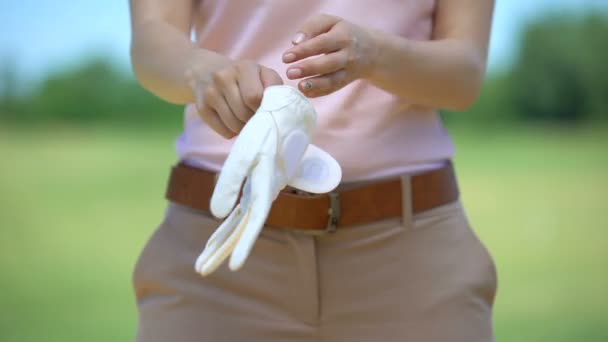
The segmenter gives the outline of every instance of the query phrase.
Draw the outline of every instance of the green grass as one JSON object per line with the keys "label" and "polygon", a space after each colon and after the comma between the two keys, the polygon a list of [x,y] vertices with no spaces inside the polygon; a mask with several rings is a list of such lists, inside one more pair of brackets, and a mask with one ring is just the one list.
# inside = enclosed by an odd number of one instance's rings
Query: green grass
{"label": "green grass", "polygon": [[[0,285],[0,341],[124,341],[133,339],[136,316],[130,282],[132,265],[146,239],[161,219],[165,205],[163,194],[169,167],[174,162],[173,139],[176,132],[155,132],[99,127],[84,129],[50,127],[27,130],[5,126],[0,129]],[[606,194],[608,190],[608,128],[551,129],[543,128],[509,129],[472,134],[459,129],[454,134],[458,152],[456,162],[464,200],[472,224],[495,258],[499,274],[499,290],[495,311],[496,341],[526,341],[575,342],[608,341],[608,228]]]}

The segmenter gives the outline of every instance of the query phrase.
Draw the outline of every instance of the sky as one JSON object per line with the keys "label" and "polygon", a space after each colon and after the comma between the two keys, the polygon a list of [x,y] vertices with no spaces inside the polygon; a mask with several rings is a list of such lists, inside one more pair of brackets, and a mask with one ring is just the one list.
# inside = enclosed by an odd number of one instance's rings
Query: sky
{"label": "sky", "polygon": [[[36,80],[55,68],[61,68],[72,64],[88,54],[102,51],[126,67],[128,66],[128,49],[130,37],[129,23],[128,0],[89,0],[85,1],[51,0],[0,0],[0,63],[4,63],[9,58],[15,61],[18,71],[29,80]],[[608,0],[496,0],[489,59],[489,71],[498,70],[509,65],[517,51],[518,39],[525,22],[549,11],[579,12],[591,10],[600,10],[608,13]]]}

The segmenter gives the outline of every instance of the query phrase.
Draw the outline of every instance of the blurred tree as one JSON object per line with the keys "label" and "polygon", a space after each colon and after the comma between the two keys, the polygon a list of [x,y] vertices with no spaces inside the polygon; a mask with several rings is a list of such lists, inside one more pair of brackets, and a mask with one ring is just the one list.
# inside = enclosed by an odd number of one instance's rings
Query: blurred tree
{"label": "blurred tree", "polygon": [[549,15],[529,25],[523,36],[520,53],[514,64],[509,83],[509,89],[504,95],[511,98],[514,110],[522,117],[529,119],[567,121],[576,121],[591,118],[608,118],[608,70],[605,65],[608,60],[608,45],[604,42],[608,34],[608,17],[595,14],[589,14],[582,17]]}
{"label": "blurred tree", "polygon": [[107,120],[130,121],[155,121],[162,120],[166,116],[165,122],[181,110],[176,106],[171,105],[155,97],[140,87],[133,78],[120,72],[106,58],[96,57],[67,72],[61,72],[50,75],[42,84],[38,91],[33,97],[31,111],[36,114],[45,115],[64,121],[103,121]]}
{"label": "blurred tree", "polygon": [[[182,107],[170,104],[154,96],[139,86],[132,75],[120,71],[110,59],[101,56],[97,56],[86,59],[78,65],[64,70],[58,70],[48,75],[37,88],[28,94],[15,105],[16,97],[11,94],[4,94],[0,100],[0,109],[10,106],[14,110],[5,113],[2,117],[15,121],[30,122],[45,122],[52,121],[77,123],[109,121],[119,123],[135,123],[143,125],[157,125],[180,121],[178,117],[182,111]],[[10,69],[2,71],[10,74]]]}
{"label": "blurred tree", "polygon": [[445,112],[444,118],[448,125],[502,125],[508,122],[527,121],[560,122],[570,123],[591,120],[608,119],[608,68],[604,65],[608,59],[608,46],[605,42],[608,31],[608,18],[605,14],[590,13],[580,16],[569,14],[550,14],[532,21],[523,32],[520,49],[511,67],[503,72],[489,74],[477,102],[462,115],[454,115]]}
{"label": "blurred tree", "polygon": [[0,119],[12,116],[14,112],[18,110],[18,103],[19,101],[17,91],[19,84],[18,85],[19,78],[17,74],[17,64],[13,58],[5,57],[0,64]]}

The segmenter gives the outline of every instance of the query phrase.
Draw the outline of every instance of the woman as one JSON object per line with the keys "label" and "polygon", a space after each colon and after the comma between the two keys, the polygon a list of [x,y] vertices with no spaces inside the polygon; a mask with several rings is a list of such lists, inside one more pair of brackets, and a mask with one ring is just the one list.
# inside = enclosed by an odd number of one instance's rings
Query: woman
{"label": "woman", "polygon": [[[138,341],[492,341],[491,312],[496,289],[494,262],[470,228],[461,205],[451,163],[454,147],[437,114],[438,109],[464,110],[476,100],[484,76],[494,1],[463,0],[343,1],[131,0],[133,70],[142,85],[161,99],[186,105],[184,130],[176,143],[179,164],[172,170],[167,195],[170,202],[163,222],[148,242],[135,267],[134,282],[139,312]],[[296,86],[314,104],[318,117],[313,142],[333,155],[343,168],[342,184],[330,195],[312,196],[286,188],[275,201],[267,222],[243,268],[233,273],[225,265],[204,278],[193,270],[194,260],[220,222],[209,214],[208,206],[215,175],[221,168],[234,139],[259,107],[265,87],[284,84]]]}

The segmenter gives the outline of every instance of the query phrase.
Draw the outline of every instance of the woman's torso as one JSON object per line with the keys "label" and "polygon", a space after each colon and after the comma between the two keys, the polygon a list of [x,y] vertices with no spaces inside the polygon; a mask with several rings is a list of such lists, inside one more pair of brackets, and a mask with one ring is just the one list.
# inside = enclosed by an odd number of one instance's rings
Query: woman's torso
{"label": "woman's torso", "polygon": [[[311,100],[318,113],[317,126],[312,140],[335,157],[343,169],[343,178],[345,182],[369,180],[432,168],[453,156],[453,144],[435,109],[422,107],[380,89],[365,81],[355,81],[335,93]],[[281,62],[282,53],[291,45],[291,38],[307,18],[322,13],[338,16],[356,24],[381,30],[415,40],[429,40],[432,34],[435,0],[374,0],[328,1],[310,0],[306,1],[286,0],[202,0],[195,16],[194,28],[198,45],[225,55],[233,59],[250,59],[275,70],[283,77],[286,84],[297,85],[284,77],[287,66]],[[192,164],[213,170],[220,170],[234,140],[226,140],[214,132],[201,121],[193,105],[187,105],[185,112],[185,129],[176,142],[178,157]]]}

